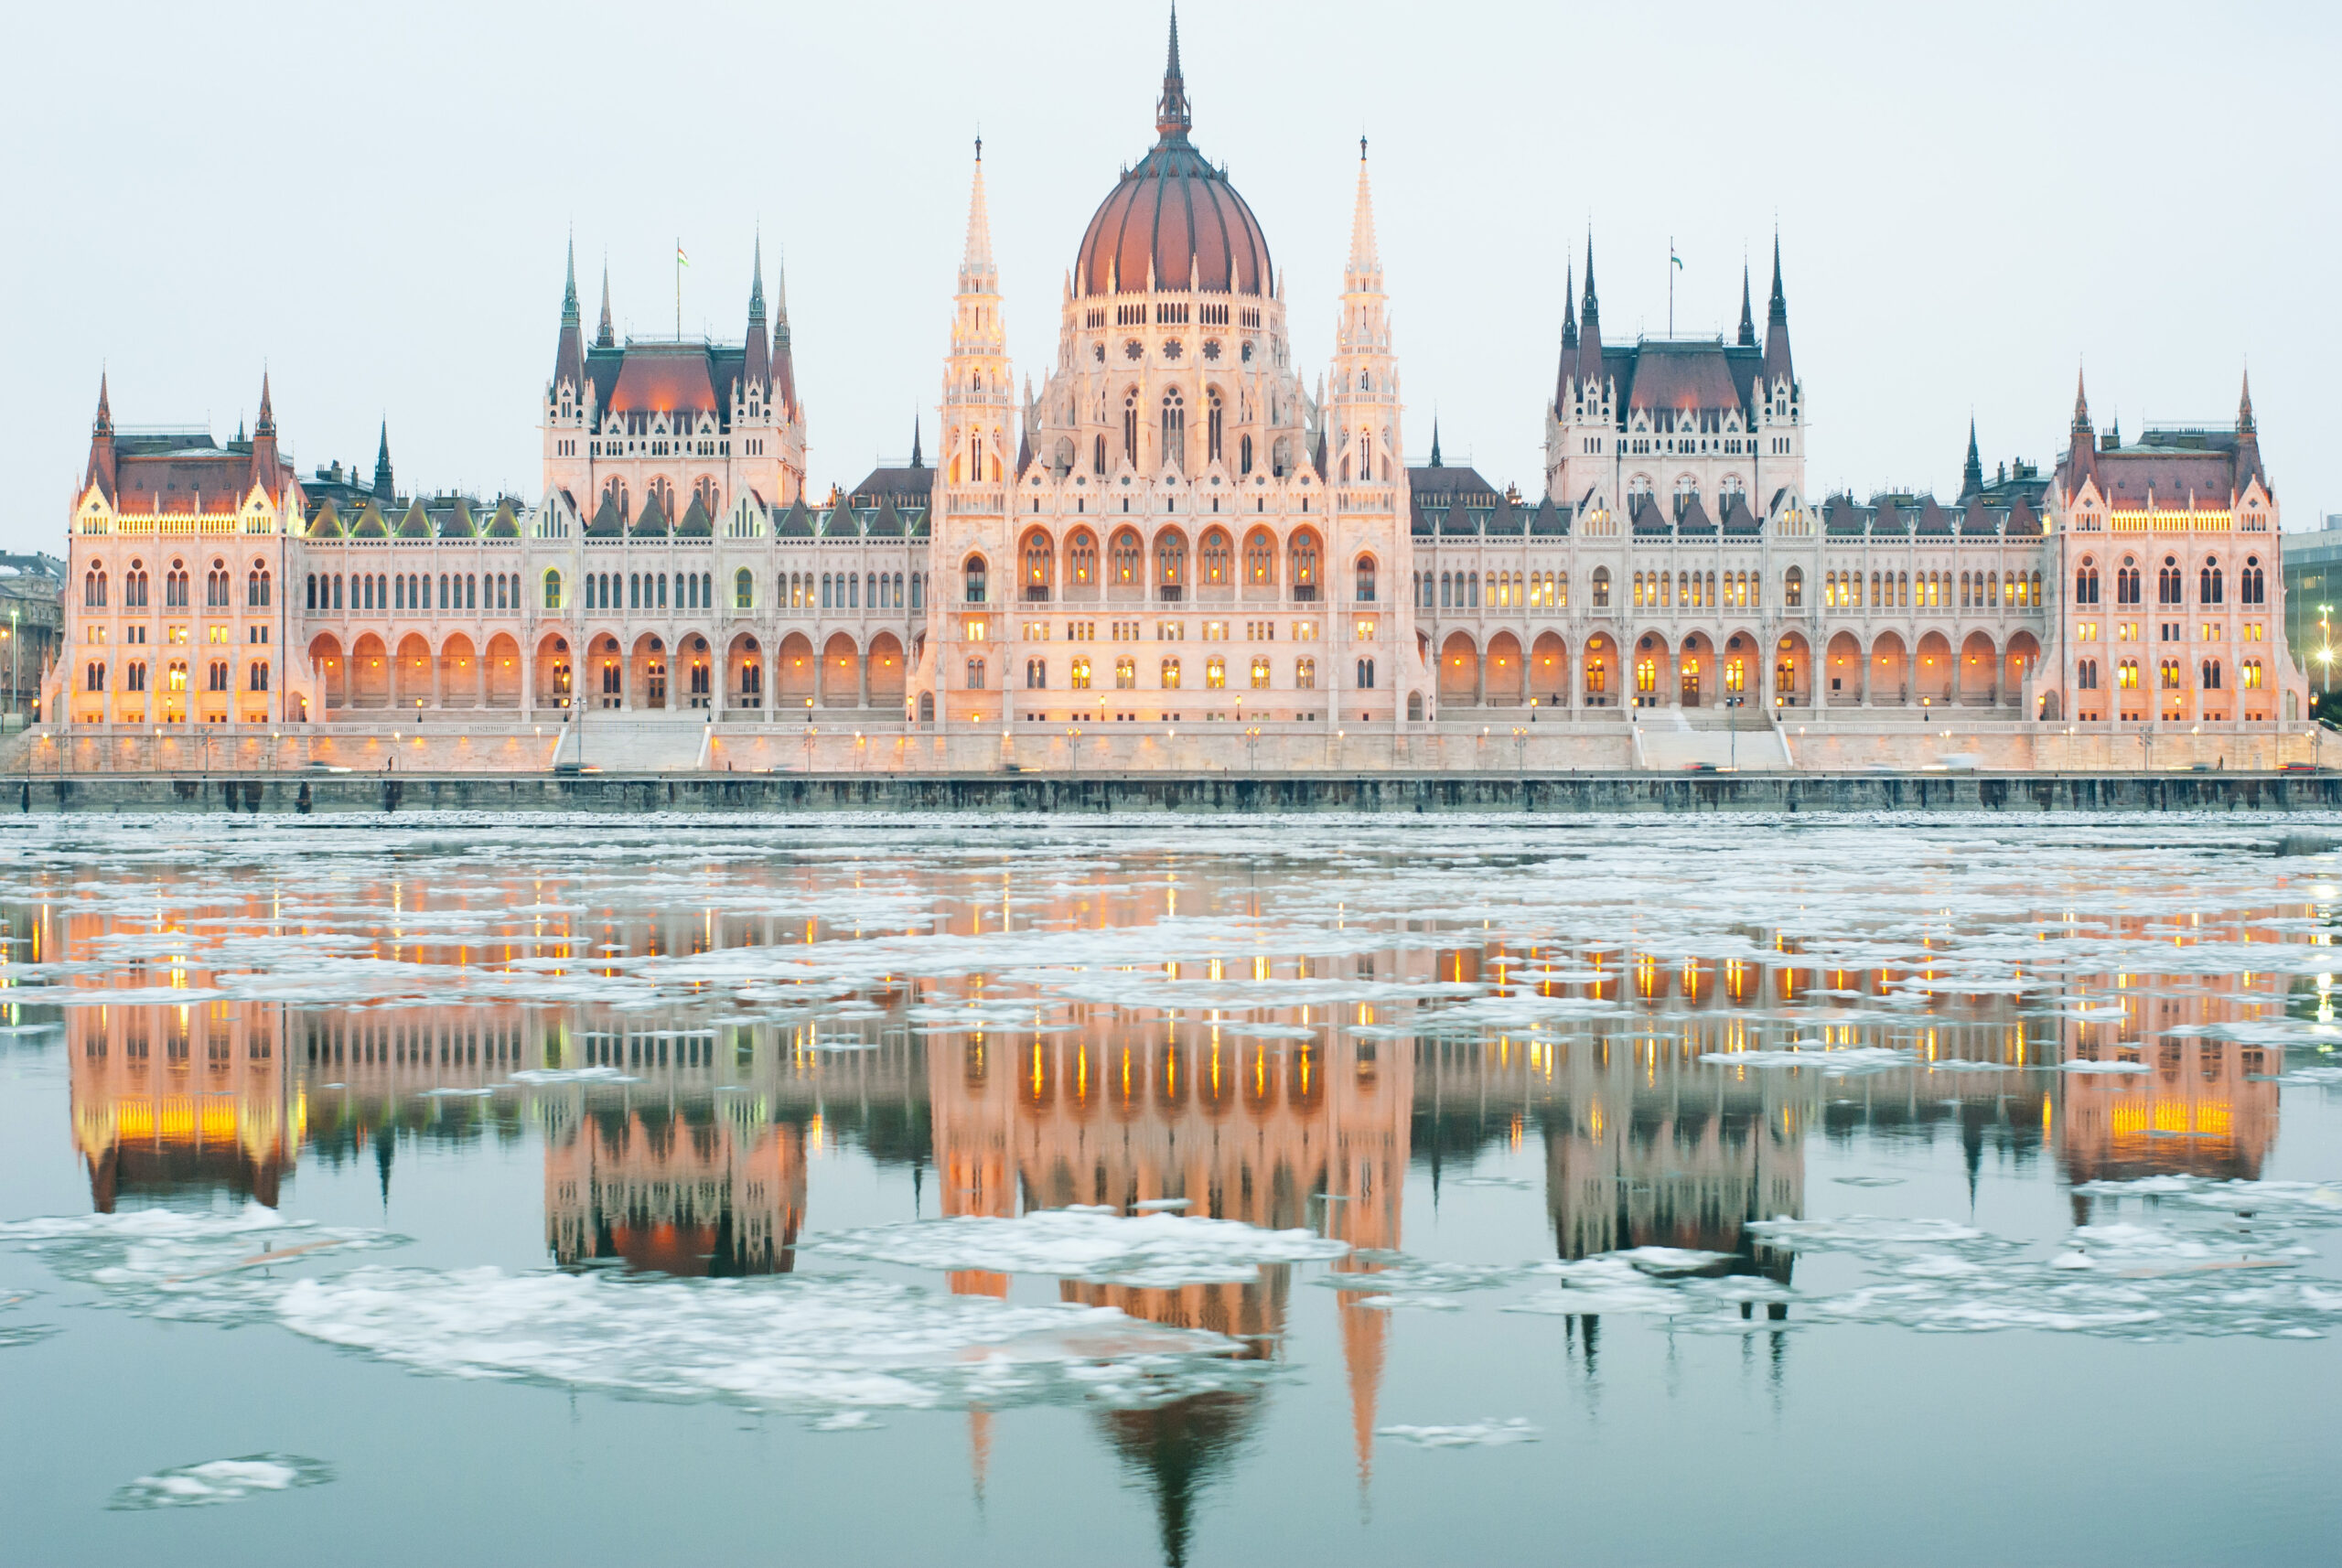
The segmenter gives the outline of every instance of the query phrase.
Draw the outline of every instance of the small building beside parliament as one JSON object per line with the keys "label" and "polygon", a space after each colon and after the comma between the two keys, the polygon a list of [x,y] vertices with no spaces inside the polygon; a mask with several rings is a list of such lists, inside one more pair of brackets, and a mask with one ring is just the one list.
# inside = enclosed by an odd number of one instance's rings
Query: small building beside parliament
{"label": "small building beside parliament", "polygon": [[1082,233],[1060,291],[1058,351],[1037,386],[1011,365],[978,145],[933,451],[815,495],[784,285],[752,267],[741,339],[618,338],[605,278],[597,329],[587,335],[572,258],[541,408],[542,487],[527,498],[401,492],[384,436],[371,481],[336,463],[304,477],[283,454],[268,384],[250,436],[115,425],[104,380],[70,522],[64,641],[42,712],[70,733],[195,725],[357,729],[424,720],[543,725],[606,711],[642,724],[824,725],[898,740],[1082,726],[1105,737],[1229,725],[1278,743],[1281,765],[1338,764],[1331,737],[1388,736],[1394,759],[1416,738],[1494,732],[1613,738],[1650,767],[1668,735],[1734,724],[1774,736],[1787,763],[1797,737],[1943,724],[2081,735],[2154,729],[2269,738],[2306,718],[2309,683],[2287,652],[2287,576],[2248,386],[2231,424],[2100,436],[2079,386],[2065,450],[2052,465],[1983,467],[1972,430],[1960,494],[1810,495],[1804,468],[1812,407],[1796,368],[1778,241],[1761,331],[1746,277],[1736,334],[1613,340],[1603,332],[1593,243],[1563,263],[1562,351],[1542,421],[1546,468],[1532,495],[1441,460],[1409,466],[1402,378],[1362,141],[1348,261],[1331,287],[1336,350],[1320,372],[1296,365],[1268,228],[1198,145],[1175,21],[1151,145],[1112,183]]}

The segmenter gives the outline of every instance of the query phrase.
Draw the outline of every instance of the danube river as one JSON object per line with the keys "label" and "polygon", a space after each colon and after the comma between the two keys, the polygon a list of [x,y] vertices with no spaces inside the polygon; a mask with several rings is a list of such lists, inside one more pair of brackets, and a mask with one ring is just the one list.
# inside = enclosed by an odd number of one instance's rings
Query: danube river
{"label": "danube river", "polygon": [[2228,819],[1347,820],[456,820],[411,823],[76,818],[0,836],[0,1358],[10,1558],[28,1563],[440,1563],[745,1562],[2086,1563],[2326,1561],[2342,1518],[2329,1453],[2342,1391],[2342,1036],[2330,1003],[2342,854],[2273,854],[2276,828]]}

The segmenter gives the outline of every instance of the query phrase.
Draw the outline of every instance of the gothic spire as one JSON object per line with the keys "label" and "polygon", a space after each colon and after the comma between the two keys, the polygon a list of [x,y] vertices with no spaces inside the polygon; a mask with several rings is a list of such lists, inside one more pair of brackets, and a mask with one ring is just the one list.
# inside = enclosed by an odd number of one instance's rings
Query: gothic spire
{"label": "gothic spire", "polygon": [[1792,388],[1796,385],[1790,345],[1781,268],[1779,241],[1777,231],[1774,243],[1773,274],[1764,353],[1764,379],[1768,385],[1785,382]]}
{"label": "gothic spire", "polygon": [[2237,425],[2238,435],[2248,435],[2255,433],[2257,429],[2252,408],[2250,388],[2249,369],[2244,373]]}
{"label": "gothic spire", "polygon": [[1752,348],[1756,346],[1751,299],[1749,268],[1744,263],[1744,285],[1742,311],[1739,324],[1737,342],[1740,347]]}
{"label": "gothic spire", "polygon": [[1587,280],[1583,289],[1579,310],[1580,322],[1578,360],[1580,379],[1590,385],[1599,388],[1603,378],[1603,346],[1599,323],[1593,242],[1589,227],[1586,245]]}
{"label": "gothic spire", "polygon": [[92,428],[91,449],[85,474],[84,489],[95,484],[111,502],[114,496],[117,475],[114,430],[111,413],[106,374],[102,371],[101,392]]}
{"label": "gothic spire", "polygon": [[1438,420],[1434,413],[1431,453],[1429,462],[1430,467],[1435,468],[1443,467]]}
{"label": "gothic spire", "polygon": [[743,378],[749,384],[768,387],[771,380],[770,349],[762,283],[760,231],[757,238],[744,351]]}
{"label": "gothic spire", "polygon": [[381,424],[371,489],[375,499],[386,508],[395,496],[392,467],[387,441],[387,423],[386,418]]}
{"label": "gothic spire", "polygon": [[924,468],[921,446],[921,422],[915,413],[914,422],[914,437],[908,467],[915,470]]}
{"label": "gothic spire", "polygon": [[2094,433],[2087,405],[2086,390],[2083,372],[2078,369],[2076,404],[2070,428],[2072,434]]}
{"label": "gothic spire", "polygon": [[1175,3],[1170,11],[1169,43],[1163,92],[1158,103],[1157,131],[1162,142],[1185,142],[1192,124],[1191,109],[1186,94],[1179,54],[1176,8]]}
{"label": "gothic spire", "polygon": [[776,406],[792,420],[798,415],[799,408],[794,379],[792,341],[786,292],[786,249],[777,257],[775,283],[775,315],[772,331],[771,358],[773,397]]}
{"label": "gothic spire", "polygon": [[963,257],[960,270],[959,294],[996,294],[996,274],[993,254],[982,159],[982,136],[975,140],[975,157]]}
{"label": "gothic spire", "polygon": [[264,369],[263,392],[261,395],[259,410],[254,426],[254,437],[275,435],[275,423],[274,418],[269,373]]}
{"label": "gothic spire", "polygon": [[93,435],[111,436],[113,433],[107,373],[102,370],[101,392],[93,426]]}
{"label": "gothic spire", "polygon": [[579,308],[575,273],[575,243],[573,232],[568,241],[567,247],[563,318],[565,323],[574,323],[579,319]]}
{"label": "gothic spire", "polygon": [[269,374],[264,371],[259,408],[253,427],[250,466],[251,482],[263,487],[272,497],[278,493],[280,468],[276,424],[274,414]]}
{"label": "gothic spire", "polygon": [[1360,157],[1348,262],[1346,271],[1346,292],[1380,292],[1381,273],[1367,165],[1367,139],[1360,135]]}
{"label": "gothic spire", "polygon": [[1974,418],[1971,414],[1970,437],[1963,471],[1961,496],[1962,499],[1980,494],[1984,487]]}
{"label": "gothic spire", "polygon": [[607,260],[603,271],[600,315],[596,347],[605,349],[616,347],[610,302],[609,281]]}
{"label": "gothic spire", "polygon": [[1564,350],[1575,350],[1579,340],[1573,263],[1565,266],[1565,315],[1562,340]]}
{"label": "gothic spire", "polygon": [[575,243],[573,235],[568,242],[564,300],[553,384],[557,387],[565,381],[581,393],[583,387],[583,348],[580,311],[575,275]]}

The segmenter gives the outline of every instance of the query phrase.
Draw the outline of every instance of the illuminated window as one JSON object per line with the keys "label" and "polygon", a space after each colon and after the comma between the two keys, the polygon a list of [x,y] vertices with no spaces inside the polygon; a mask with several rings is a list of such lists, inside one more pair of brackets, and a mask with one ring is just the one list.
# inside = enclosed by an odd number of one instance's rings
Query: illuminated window
{"label": "illuminated window", "polygon": [[1207,660],[1206,678],[1208,689],[1216,690],[1224,689],[1226,682],[1226,660],[1219,657],[1214,657]]}
{"label": "illuminated window", "polygon": [[1251,662],[1251,685],[1255,690],[1267,689],[1270,684],[1270,660],[1264,657],[1256,657]]}
{"label": "illuminated window", "polygon": [[1179,658],[1173,657],[1161,660],[1161,684],[1163,689],[1173,691],[1179,690],[1181,680],[1181,670]]}
{"label": "illuminated window", "polygon": [[1076,658],[1071,662],[1070,683],[1073,690],[1090,690],[1091,670],[1090,661],[1085,658]]}

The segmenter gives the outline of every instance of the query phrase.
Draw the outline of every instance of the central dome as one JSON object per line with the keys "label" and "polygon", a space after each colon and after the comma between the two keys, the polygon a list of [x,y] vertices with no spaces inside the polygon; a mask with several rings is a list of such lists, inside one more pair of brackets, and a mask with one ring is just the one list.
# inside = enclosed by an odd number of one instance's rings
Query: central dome
{"label": "central dome", "polygon": [[1180,70],[1175,16],[1163,96],[1158,105],[1158,142],[1108,195],[1087,227],[1075,266],[1076,287],[1084,295],[1145,292],[1150,286],[1162,290],[1267,295],[1273,280],[1268,245],[1255,215],[1225,177],[1189,142],[1190,114]]}

